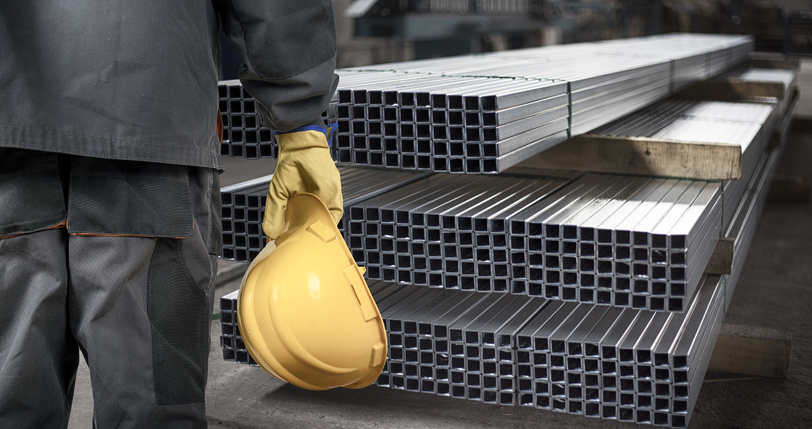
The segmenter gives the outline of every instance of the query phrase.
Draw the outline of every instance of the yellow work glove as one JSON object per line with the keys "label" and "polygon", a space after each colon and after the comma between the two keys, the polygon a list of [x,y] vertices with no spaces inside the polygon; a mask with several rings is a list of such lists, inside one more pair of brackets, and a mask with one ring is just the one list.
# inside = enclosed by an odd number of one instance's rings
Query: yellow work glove
{"label": "yellow work glove", "polygon": [[327,206],[336,224],[343,216],[343,200],[339,173],[330,155],[329,144],[334,126],[325,129],[319,126],[306,126],[294,129],[290,132],[276,134],[279,150],[277,165],[269,187],[262,229],[270,240],[275,240],[285,229],[285,211],[289,197],[299,193],[310,193],[316,195]]}

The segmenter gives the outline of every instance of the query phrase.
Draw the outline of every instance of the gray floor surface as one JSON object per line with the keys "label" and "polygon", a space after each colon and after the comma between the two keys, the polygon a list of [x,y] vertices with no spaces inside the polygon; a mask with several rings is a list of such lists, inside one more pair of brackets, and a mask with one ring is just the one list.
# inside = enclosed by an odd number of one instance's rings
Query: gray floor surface
{"label": "gray floor surface", "polygon": [[[786,379],[748,378],[718,373],[708,374],[694,410],[690,428],[793,428],[812,427],[812,274],[812,207],[811,203],[769,202],[764,211],[743,272],[726,317],[727,323],[792,331],[793,349],[789,375]],[[210,428],[399,428],[630,428],[635,424],[592,419],[521,407],[504,407],[463,400],[375,387],[358,390],[339,389],[323,392],[306,391],[279,381],[259,369],[223,361],[219,341],[220,325],[212,323],[207,403]],[[778,170],[779,174],[802,176],[812,183],[812,128],[795,127]],[[92,399],[87,368],[83,363],[79,372],[70,429],[89,428],[92,417]],[[273,172],[273,162],[247,161],[225,159],[227,171],[223,178],[223,186]],[[798,84],[803,96],[795,112],[798,118],[812,121],[812,62],[803,62]],[[218,287],[218,297],[239,288],[239,279]]]}

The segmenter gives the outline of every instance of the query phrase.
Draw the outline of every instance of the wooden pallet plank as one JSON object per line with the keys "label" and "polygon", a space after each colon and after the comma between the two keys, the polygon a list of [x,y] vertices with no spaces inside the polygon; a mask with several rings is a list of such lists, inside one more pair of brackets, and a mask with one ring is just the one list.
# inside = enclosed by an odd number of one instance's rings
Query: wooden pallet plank
{"label": "wooden pallet plank", "polygon": [[717,243],[717,245],[705,270],[706,274],[722,275],[731,273],[733,264],[735,245],[735,238],[729,237],[721,237]]}
{"label": "wooden pallet plank", "polygon": [[638,137],[624,137],[589,135],[579,135],[524,162],[520,166],[530,168],[569,170],[655,176],[678,177],[711,180],[729,180],[741,177],[741,147],[737,145],[714,143],[690,142]]}

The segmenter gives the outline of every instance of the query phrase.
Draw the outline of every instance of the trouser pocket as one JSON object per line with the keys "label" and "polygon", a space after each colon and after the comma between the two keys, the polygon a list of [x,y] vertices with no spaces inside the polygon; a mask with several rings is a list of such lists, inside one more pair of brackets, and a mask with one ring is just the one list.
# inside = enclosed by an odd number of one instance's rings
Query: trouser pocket
{"label": "trouser pocket", "polygon": [[71,159],[70,188],[68,206],[68,232],[72,234],[97,235],[122,235],[152,237],[189,237],[193,233],[194,226],[187,166],[89,158],[74,156]]}
{"label": "trouser pocket", "polygon": [[57,226],[66,220],[66,210],[56,154],[29,150],[9,148],[0,148],[0,238],[15,235],[33,232]]}

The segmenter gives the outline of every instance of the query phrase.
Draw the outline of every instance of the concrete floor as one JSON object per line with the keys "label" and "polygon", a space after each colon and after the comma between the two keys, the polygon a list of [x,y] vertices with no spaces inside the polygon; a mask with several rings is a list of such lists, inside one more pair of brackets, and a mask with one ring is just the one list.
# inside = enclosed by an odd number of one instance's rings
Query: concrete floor
{"label": "concrete floor", "polygon": [[[690,428],[796,428],[812,426],[812,306],[812,203],[768,202],[763,214],[726,319],[728,323],[792,331],[793,348],[790,372],[786,379],[744,379],[731,374],[709,373],[699,396]],[[220,324],[213,322],[207,399],[210,428],[403,428],[630,428],[631,424],[573,416],[521,407],[504,407],[463,400],[375,387],[358,390],[339,389],[323,392],[306,391],[281,382],[259,369],[223,361],[219,342]],[[797,122],[778,170],[779,174],[802,176],[812,183],[812,129]],[[89,428],[92,415],[92,399],[87,368],[82,363],[77,381],[74,411],[68,428]],[[273,162],[227,160],[227,171],[223,178],[223,186],[273,172]],[[803,62],[799,81],[802,98],[796,110],[796,118],[812,120],[812,62]],[[239,288],[239,279],[218,287],[218,297]]]}

